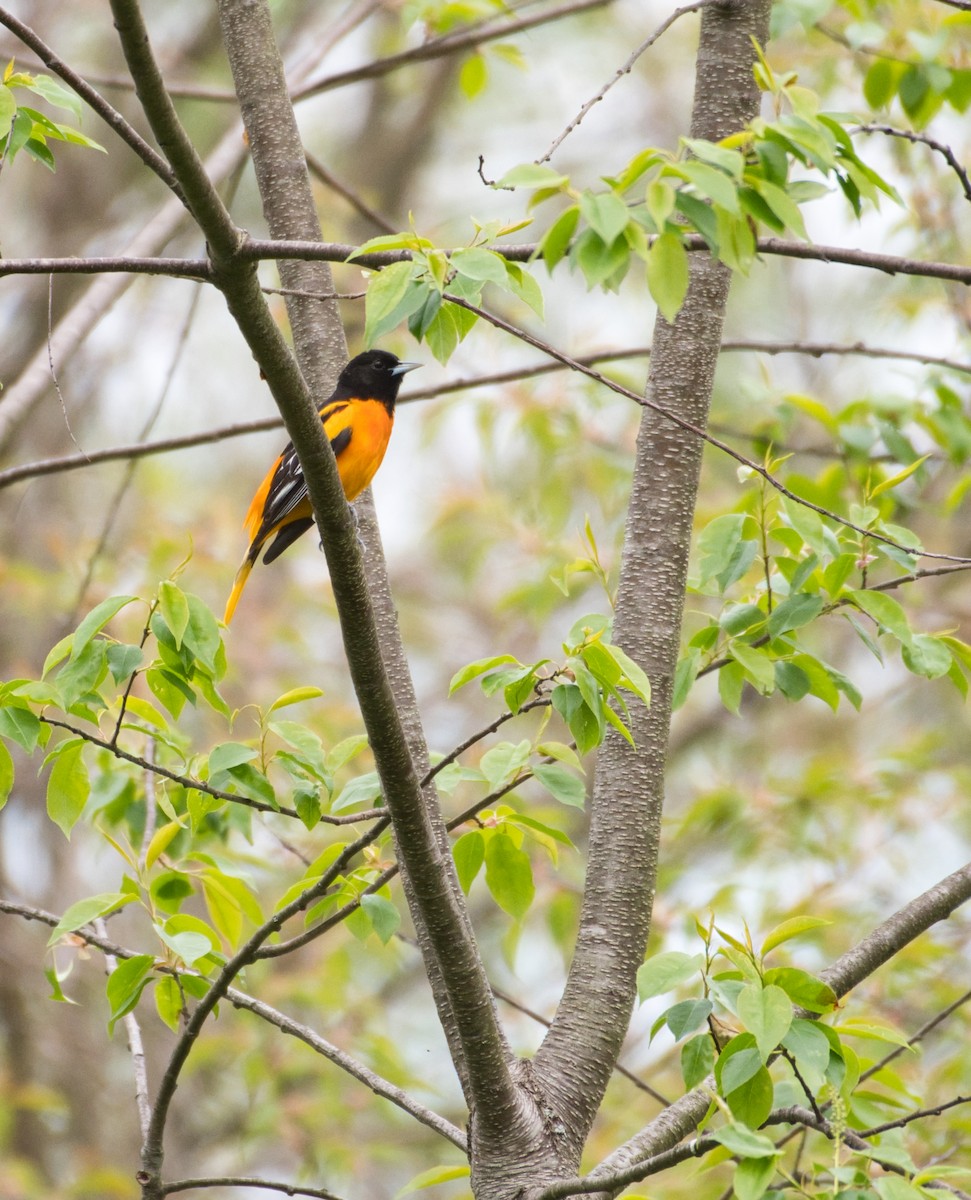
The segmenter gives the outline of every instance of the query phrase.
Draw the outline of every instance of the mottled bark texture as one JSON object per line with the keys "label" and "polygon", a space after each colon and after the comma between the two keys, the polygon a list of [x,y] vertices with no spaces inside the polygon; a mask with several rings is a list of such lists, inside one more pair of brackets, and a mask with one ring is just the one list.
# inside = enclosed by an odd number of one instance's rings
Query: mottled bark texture
{"label": "mottled bark texture", "polygon": [[[632,494],[626,527],[614,629],[615,640],[649,673],[653,703],[632,707],[635,747],[612,735],[601,749],[591,810],[590,853],[578,944],[557,1018],[536,1059],[537,1074],[574,1139],[581,1142],[589,1131],[626,1032],[635,996],[635,973],[643,957],[649,927],[656,873],[673,677],[678,655],[685,585],[703,443],[651,409],[645,409],[638,438]],[[706,425],[730,279],[727,268],[705,256],[694,255],[690,265],[690,283],[684,304],[673,325],[659,317],[655,327],[647,392],[650,401],[701,428]],[[740,0],[704,9],[691,135],[715,140],[741,128],[758,113],[759,96],[752,77],[753,41],[766,42],[769,0]]]}

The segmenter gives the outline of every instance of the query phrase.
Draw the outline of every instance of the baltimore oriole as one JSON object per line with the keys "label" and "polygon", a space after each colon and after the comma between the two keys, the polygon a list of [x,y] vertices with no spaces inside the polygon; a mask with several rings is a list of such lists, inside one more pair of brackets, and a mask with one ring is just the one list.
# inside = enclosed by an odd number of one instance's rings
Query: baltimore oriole
{"label": "baltimore oriole", "polygon": [[[333,393],[319,408],[321,420],[335,455],[346,500],[351,502],[368,486],[383,459],[392,430],[395,406],[402,376],[422,364],[401,362],[394,354],[374,349],[358,355],[343,368]],[[291,442],[275,461],[253,498],[243,524],[252,541],[238,570],[223,620],[229,624],[247,579],[265,543],[276,535],[262,561],[269,564],[315,523],[303,472]]]}

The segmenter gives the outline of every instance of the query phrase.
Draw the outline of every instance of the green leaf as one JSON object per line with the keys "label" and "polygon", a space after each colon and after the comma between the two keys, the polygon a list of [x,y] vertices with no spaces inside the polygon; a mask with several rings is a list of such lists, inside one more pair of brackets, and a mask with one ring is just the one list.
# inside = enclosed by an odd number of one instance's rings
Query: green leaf
{"label": "green leaf", "polygon": [[159,608],[166,623],[173,636],[177,650],[181,648],[184,635],[189,623],[189,610],[188,601],[183,591],[170,580],[166,580],[161,583],[159,590]]}
{"label": "green leaf", "polygon": [[4,807],[9,797],[14,781],[14,763],[9,751],[4,743],[0,741],[0,810]]}
{"label": "green leaf", "polygon": [[506,287],[507,275],[505,260],[497,253],[482,247],[460,248],[453,252],[450,260],[453,267],[460,273],[472,279],[496,284],[501,287]]}
{"label": "green leaf", "polygon": [[380,781],[376,772],[367,772],[353,779],[346,784],[332,804],[332,811],[336,813],[360,804],[371,807],[379,800],[382,794]]}
{"label": "green leaf", "polygon": [[395,1200],[416,1191],[457,1179],[469,1177],[470,1169],[469,1165],[449,1166],[443,1166],[434,1167],[419,1173],[406,1183],[402,1189],[396,1194]]}
{"label": "green leaf", "polygon": [[773,637],[808,624],[817,617],[824,607],[823,599],[817,594],[798,592],[789,596],[776,606],[768,618],[767,627],[769,635]]}
{"label": "green leaf", "polygon": [[766,652],[739,641],[733,641],[729,648],[730,653],[743,669],[747,678],[763,695],[770,695],[775,689],[775,669],[773,661]]}
{"label": "green leaf", "polygon": [[488,68],[485,60],[485,56],[479,53],[472,53],[462,64],[459,74],[459,86],[467,99],[472,99],[480,93],[486,85],[488,78]]}
{"label": "green leaf", "polygon": [[766,985],[775,985],[782,989],[794,1004],[815,1013],[825,1013],[835,1008],[837,1004],[837,997],[829,985],[799,968],[788,967],[770,968],[764,972],[763,981]]}
{"label": "green leaf", "polygon": [[608,642],[603,642],[599,644],[603,650],[614,659],[622,673],[617,685],[635,693],[645,704],[650,705],[651,688],[648,677],[642,668],[619,646]]}
{"label": "green leaf", "polygon": [[468,664],[453,675],[450,681],[448,694],[450,695],[473,679],[490,671],[501,665],[509,664],[524,665],[511,655],[506,654],[480,659]]}
{"label": "green leaf", "polygon": [[582,809],[585,805],[586,797],[586,788],[584,782],[564,766],[555,764],[537,764],[532,768],[534,776],[549,793],[560,803]]}
{"label": "green leaf", "polygon": [[939,678],[948,673],[953,661],[950,650],[939,638],[925,634],[916,634],[910,641],[901,645],[901,657],[906,667],[914,674],[931,679]]}
{"label": "green leaf", "polygon": [[774,1091],[771,1075],[765,1066],[761,1066],[744,1084],[726,1094],[725,1100],[734,1118],[750,1128],[760,1128],[772,1110]]}
{"label": "green leaf", "polygon": [[675,1004],[665,1014],[666,1024],[677,1041],[705,1024],[713,1009],[712,1001],[704,998],[686,1000]]}
{"label": "green leaf", "polygon": [[928,453],[916,459],[894,475],[883,481],[869,492],[869,497],[871,501],[880,495],[894,488],[911,476],[932,456]]}
{"label": "green leaf", "polygon": [[789,919],[776,926],[765,938],[760,949],[760,954],[763,958],[772,950],[787,941],[797,937],[810,930],[830,925],[832,922],[824,918],[805,915],[801,915]]}
{"label": "green leaf", "polygon": [[770,1054],[775,1050],[787,1032],[793,1020],[793,1005],[787,994],[779,986],[770,985],[763,987],[757,984],[748,984],[739,994],[737,1001],[737,1014],[747,1030],[754,1035],[763,1063],[767,1062]]}
{"label": "green leaf", "polygon": [[491,790],[495,790],[509,781],[528,764],[531,752],[531,745],[526,738],[517,743],[502,742],[491,748],[482,757],[478,765],[484,776]]}
{"label": "green leaf", "polygon": [[154,927],[159,937],[182,961],[186,967],[190,967],[200,959],[212,952],[215,948],[212,938],[204,933],[193,930],[185,930],[173,933],[168,931],[157,923]]}
{"label": "green leaf", "polygon": [[[888,1174],[873,1180],[873,1186],[881,1200],[927,1200],[928,1193],[905,1179],[895,1175]],[[874,1148],[874,1156],[880,1158],[879,1148]]]}
{"label": "green leaf", "polygon": [[826,1070],[829,1064],[831,1049],[829,1039],[817,1022],[798,1017],[793,1022],[782,1041],[782,1045],[794,1057],[804,1079],[817,1089],[822,1086]]}
{"label": "green leaf", "polygon": [[731,661],[721,668],[718,673],[718,683],[719,697],[727,710],[738,715],[745,681],[745,674],[741,665],[737,662]]}
{"label": "green leaf", "polygon": [[116,684],[126,680],[141,666],[144,656],[142,650],[139,646],[114,642],[107,647],[106,657],[109,670]]}
{"label": "green leaf", "polygon": [[757,1158],[743,1158],[737,1165],[733,1179],[734,1193],[738,1200],[759,1200],[764,1195],[776,1172],[776,1163],[773,1157],[764,1156]]}
{"label": "green leaf", "polygon": [[682,1048],[680,1058],[682,1075],[687,1089],[692,1089],[711,1073],[715,1060],[714,1044],[709,1033],[701,1033],[687,1041]]}
{"label": "green leaf", "polygon": [[545,306],[543,293],[539,284],[530,271],[522,264],[510,261],[505,261],[505,267],[507,278],[507,286],[521,299],[525,302],[541,320],[544,316]]}
{"label": "green leaf", "polygon": [[426,289],[422,287],[412,287],[416,268],[412,261],[402,261],[383,268],[369,279],[365,302],[365,326],[364,341],[369,346],[404,320],[411,313],[399,311],[407,294],[411,291],[414,299],[414,311],[422,301]]}
{"label": "green leaf", "polygon": [[112,892],[88,897],[73,904],[67,909],[53,930],[48,940],[47,947],[55,945],[65,933],[73,932],[92,921],[126,905],[137,898],[129,892]]}
{"label": "green leaf", "polygon": [[602,739],[605,727],[599,704],[596,710],[592,710],[587,704],[578,686],[574,684],[558,684],[551,693],[551,703],[567,724],[577,746],[578,753],[584,755],[598,745]]}
{"label": "green leaf", "polygon": [[90,791],[89,775],[83,757],[84,742],[80,739],[75,739],[63,744],[64,748],[60,749],[51,771],[47,788],[47,813],[68,839],[87,802]]}
{"label": "green leaf", "polygon": [[122,608],[135,601],[138,597],[130,596],[112,596],[101,602],[81,621],[74,634],[71,658],[76,659],[92,639]]}
{"label": "green leaf", "polygon": [[17,110],[17,102],[13,91],[6,85],[0,83],[0,139],[5,138],[9,132]]}
{"label": "green leaf", "polygon": [[680,237],[673,233],[660,233],[649,249],[646,262],[647,280],[649,291],[665,320],[673,324],[685,297],[689,281],[687,255]]}
{"label": "green leaf", "polygon": [[162,975],[157,978],[155,988],[155,996],[156,1008],[161,1019],[174,1032],[178,1031],[184,1007],[184,1002],[177,980],[170,975]]}
{"label": "green leaf", "polygon": [[584,192],[580,199],[580,212],[588,224],[599,236],[605,245],[609,247],[621,236],[630,219],[630,211],[626,203],[614,192],[598,193]]}
{"label": "green leaf", "polygon": [[34,713],[28,709],[12,705],[0,708],[0,735],[18,744],[30,755],[35,750],[45,727]]}
{"label": "green leaf", "polygon": [[535,893],[531,865],[527,854],[516,846],[511,837],[501,832],[496,832],[487,842],[485,849],[486,883],[497,904],[517,921],[522,920],[532,903]]}
{"label": "green leaf", "polygon": [[153,955],[137,955],[120,963],[112,972],[107,981],[106,990],[110,1011],[108,1026],[109,1035],[113,1032],[116,1022],[134,1009],[144,988],[149,981],[154,962]]}
{"label": "green leaf", "polygon": [[468,894],[472,884],[483,864],[485,855],[485,840],[480,830],[472,830],[462,835],[453,845],[453,856],[460,884],[464,893]]}
{"label": "green leaf", "polygon": [[145,855],[145,868],[151,868],[157,860],[182,829],[182,825],[177,821],[171,821],[159,828],[152,837]]}
{"label": "green leaf", "polygon": [[558,189],[570,181],[568,177],[545,165],[533,163],[526,163],[514,167],[499,179],[494,186],[498,188],[512,189],[518,187],[529,189],[542,188],[547,189],[554,188]]}
{"label": "green leaf", "polygon": [[885,1024],[859,1020],[847,1019],[832,1027],[841,1036],[853,1036],[865,1039],[886,1042],[910,1050],[915,1050],[905,1034]]}
{"label": "green leaf", "polygon": [[401,920],[400,912],[393,902],[380,894],[364,894],[361,898],[361,907],[367,915],[375,932],[383,944],[387,944],[397,931],[400,926]]}
{"label": "green leaf", "polygon": [[752,1079],[764,1065],[753,1034],[746,1032],[735,1036],[728,1042],[719,1055],[715,1065],[715,1074],[720,1093],[726,1097]]}
{"label": "green leaf", "polygon": [[646,960],[637,971],[637,982],[638,998],[642,1002],[650,998],[670,991],[682,983],[695,976],[704,965],[704,956],[700,954],[691,955],[678,951],[657,953]]}
{"label": "green leaf", "polygon": [[744,1159],[775,1158],[780,1152],[768,1136],[744,1127],[732,1124],[715,1131],[710,1135],[734,1155]]}
{"label": "green leaf", "polygon": [[255,748],[234,742],[218,744],[209,754],[208,767],[210,780],[213,776],[229,771],[240,764],[250,762],[258,756],[258,752]]}
{"label": "green leaf", "polygon": [[911,631],[905,610],[897,600],[883,592],[879,592],[869,589],[858,589],[847,593],[853,603],[878,623],[885,630],[902,642],[907,643],[911,638]]}
{"label": "green leaf", "polygon": [[576,204],[564,210],[543,235],[538,244],[536,252],[545,262],[550,273],[567,253],[579,221],[580,211]]}
{"label": "green leaf", "polygon": [[276,699],[267,710],[268,714],[290,706],[320,697],[324,694],[322,689],[312,686],[304,686],[291,689]]}

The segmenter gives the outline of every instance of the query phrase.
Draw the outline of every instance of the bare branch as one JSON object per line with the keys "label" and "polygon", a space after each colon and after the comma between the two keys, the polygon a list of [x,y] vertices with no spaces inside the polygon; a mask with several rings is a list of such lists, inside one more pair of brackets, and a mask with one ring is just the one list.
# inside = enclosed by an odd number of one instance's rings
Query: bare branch
{"label": "bare branch", "polygon": [[965,1104],[971,1103],[971,1096],[959,1096],[935,1106],[915,1110],[893,1121],[859,1131],[859,1136],[863,1138],[870,1138],[895,1128],[901,1128],[917,1120],[932,1116],[938,1116],[951,1108]]}
{"label": "bare branch", "polygon": [[89,274],[100,275],[121,273],[128,274],[145,274],[184,278],[212,282],[210,263],[204,259],[183,259],[151,257],[119,256],[89,257],[6,259],[0,258],[0,277],[15,275]]}
{"label": "bare branch", "polygon": [[[282,418],[275,416],[181,436],[90,451],[88,455],[73,455],[41,460],[0,471],[0,489],[28,479],[111,462],[170,452],[283,428]],[[722,352],[751,352],[771,355],[800,354],[815,357],[834,355],[908,361],[971,375],[971,364],[944,357],[855,343],[851,344],[812,342],[770,342],[762,340],[736,339],[722,342]],[[414,389],[398,401],[399,405],[408,405],[462,391],[520,381],[572,368],[569,363],[553,360],[479,376],[455,379],[432,388]],[[578,357],[574,360],[583,366],[650,356],[649,346],[628,349],[608,350]],[[263,287],[264,294],[277,294],[288,290]],[[915,577],[943,573],[945,570],[917,572]],[[332,299],[336,295],[332,293],[315,298]],[[896,586],[902,580],[882,586]]]}
{"label": "bare branch", "polygon": [[360,67],[326,76],[316,81],[310,81],[292,92],[292,98],[296,103],[315,94],[365,80],[380,77],[410,64],[428,61],[474,49],[486,42],[509,36],[561,19],[606,6],[613,0],[575,0],[558,8],[515,20],[507,20],[485,27],[477,26],[470,30],[449,34],[409,50],[379,59]]}
{"label": "bare branch", "polygon": [[[914,144],[923,144],[943,156],[960,181],[966,199],[971,200],[971,180],[967,171],[959,161],[950,147],[924,134],[911,130],[902,129],[885,124],[869,123],[856,126],[856,131],[867,133],[879,133],[892,137],[904,139]],[[971,2],[965,7],[971,12]]]}
{"label": "bare branch", "polygon": [[582,122],[584,118],[595,105],[604,99],[608,91],[620,81],[624,76],[629,74],[640,57],[681,17],[689,13],[697,11],[714,0],[693,0],[693,2],[678,8],[669,15],[630,56],[598,93],[585,103],[570,123],[554,140],[544,155],[535,162],[542,163],[549,161],[554,153],[562,143]]}
{"label": "bare branch", "polygon": [[291,1197],[308,1197],[314,1200],[343,1200],[334,1193],[324,1189],[273,1181],[254,1177],[223,1176],[189,1178],[162,1185],[159,1194],[165,1196],[184,1191],[198,1190],[211,1188],[238,1187],[275,1191]]}
{"label": "bare branch", "polygon": [[[131,1056],[135,1085],[135,1095],[141,1136],[143,1141],[147,1136],[151,1113],[145,1051],[139,1024],[134,1012],[129,1012],[124,1016],[123,1021]],[[98,917],[91,923],[97,935],[107,940],[107,927],[103,917]],[[105,952],[105,964],[109,976],[117,966],[117,957],[109,952]]]}
{"label": "bare branch", "polygon": [[307,1026],[288,1017],[268,1005],[233,988],[228,988],[225,998],[236,1007],[252,1012],[263,1020],[303,1042],[363,1084],[377,1095],[388,1100],[465,1152],[467,1148],[467,1137],[463,1131],[407,1094],[404,1090],[390,1083],[316,1033]]}
{"label": "bare branch", "polygon": [[938,922],[944,920],[971,897],[971,862],[944,879],[906,905],[819,975],[841,996],[846,994],[917,937]]}
{"label": "bare branch", "polygon": [[909,1048],[916,1045],[955,1011],[971,1000],[971,991],[967,991],[919,1028],[907,1041],[907,1046],[897,1046],[883,1058],[875,1063],[861,1074],[861,1081],[868,1079],[877,1073]]}
{"label": "bare branch", "polygon": [[864,537],[890,545],[917,558],[924,557],[959,563],[971,563],[971,558],[926,550],[920,547],[901,545],[885,535],[866,529],[796,493],[787,487],[762,464],[744,455],[697,425],[670,411],[647,396],[642,396],[612,380],[508,321],[456,295],[446,293],[446,299],[474,313],[496,327],[556,359],[576,371],[596,381],[611,390],[658,414],[668,421],[724,453],[763,479],[775,490],[787,498]]}

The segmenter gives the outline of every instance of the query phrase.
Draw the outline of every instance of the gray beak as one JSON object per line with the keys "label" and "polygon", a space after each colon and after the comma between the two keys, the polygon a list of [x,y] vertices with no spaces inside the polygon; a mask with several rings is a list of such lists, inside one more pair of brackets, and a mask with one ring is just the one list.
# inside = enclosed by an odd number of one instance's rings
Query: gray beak
{"label": "gray beak", "polygon": [[403,375],[424,365],[418,362],[399,362],[391,371],[391,375],[398,376]]}

